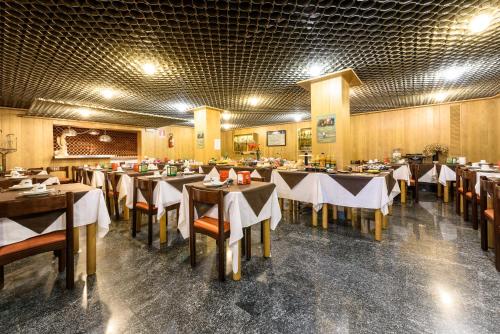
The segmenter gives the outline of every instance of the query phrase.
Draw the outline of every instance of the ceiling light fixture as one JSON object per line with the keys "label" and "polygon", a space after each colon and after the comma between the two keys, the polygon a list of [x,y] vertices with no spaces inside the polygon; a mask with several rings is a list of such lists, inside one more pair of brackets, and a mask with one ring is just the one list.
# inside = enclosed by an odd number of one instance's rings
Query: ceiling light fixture
{"label": "ceiling light fixture", "polygon": [[175,103],[173,106],[175,109],[181,112],[184,112],[188,110],[189,108],[189,106],[185,103],[183,102],[179,102],[181,103]]}
{"label": "ceiling light fixture", "polygon": [[315,77],[321,75],[323,72],[323,67],[317,64],[313,64],[315,65],[311,65],[308,70],[310,76]]}
{"label": "ceiling light fixture", "polygon": [[248,103],[252,106],[257,106],[259,104],[260,100],[260,98],[258,97],[251,97],[248,99]]}
{"label": "ceiling light fixture", "polygon": [[78,110],[78,111],[81,117],[85,118],[89,117],[91,113],[89,109],[85,108],[81,108],[79,109]]}
{"label": "ceiling light fixture", "polygon": [[148,75],[153,75],[155,74],[157,70],[155,65],[151,63],[146,63],[142,65],[143,72]]}
{"label": "ceiling light fixture", "polygon": [[115,92],[112,89],[108,88],[103,88],[105,89],[101,89],[100,94],[106,99],[110,99],[114,97],[115,96]]}
{"label": "ceiling light fixture", "polygon": [[99,135],[99,131],[95,129],[91,129],[89,132],[89,134],[95,136]]}
{"label": "ceiling light fixture", "polygon": [[110,136],[106,134],[106,130],[105,129],[103,136],[102,134],[99,138],[99,141],[102,142],[108,143],[112,141],[111,137]]}
{"label": "ceiling light fixture", "polygon": [[232,126],[228,123],[224,123],[223,125],[222,123],[222,128],[225,130],[227,130]]}
{"label": "ceiling light fixture", "polygon": [[439,77],[440,77],[448,81],[452,81],[457,79],[461,76],[466,72],[467,68],[466,66],[454,66],[440,72],[439,73]]}
{"label": "ceiling light fixture", "polygon": [[437,102],[443,102],[448,97],[448,93],[444,92],[438,92],[433,95],[434,100]]}
{"label": "ceiling light fixture", "polygon": [[492,20],[492,16],[488,14],[479,14],[471,19],[469,25],[469,30],[473,33],[479,33],[485,31],[489,26]]}
{"label": "ceiling light fixture", "polygon": [[66,128],[68,129],[63,130],[63,133],[61,133],[67,137],[73,137],[77,136],[77,134],[76,130],[75,130],[70,127]]}
{"label": "ceiling light fixture", "polygon": [[302,115],[300,114],[297,114],[293,115],[293,119],[297,122],[300,122],[302,119]]}
{"label": "ceiling light fixture", "polygon": [[230,113],[226,111],[222,113],[222,118],[224,121],[228,121],[231,117]]}

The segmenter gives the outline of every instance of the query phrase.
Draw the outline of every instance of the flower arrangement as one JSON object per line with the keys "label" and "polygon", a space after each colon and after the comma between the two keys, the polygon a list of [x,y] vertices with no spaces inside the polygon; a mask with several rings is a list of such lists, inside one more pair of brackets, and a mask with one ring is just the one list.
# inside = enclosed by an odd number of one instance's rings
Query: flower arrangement
{"label": "flower arrangement", "polygon": [[429,144],[425,146],[423,151],[423,155],[428,157],[433,156],[439,153],[441,153],[445,155],[448,153],[449,148],[445,145],[437,143],[432,143],[434,144]]}

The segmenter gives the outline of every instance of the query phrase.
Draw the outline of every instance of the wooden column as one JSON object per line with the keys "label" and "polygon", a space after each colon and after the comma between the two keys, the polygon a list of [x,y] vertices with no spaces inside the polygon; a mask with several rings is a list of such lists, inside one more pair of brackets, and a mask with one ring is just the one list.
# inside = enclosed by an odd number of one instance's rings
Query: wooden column
{"label": "wooden column", "polygon": [[[194,137],[194,159],[197,161],[201,161],[207,163],[211,158],[220,159],[221,155],[220,145],[221,135],[221,129],[220,114],[222,110],[215,108],[206,106],[202,106],[193,110],[194,116],[194,125],[195,130]],[[215,143],[217,139],[219,142],[219,146],[216,150]]]}
{"label": "wooden column", "polygon": [[[347,69],[341,71],[328,74],[318,77],[298,82],[298,85],[311,92],[311,113],[312,143],[312,153],[314,157],[319,154],[324,153],[336,160],[337,168],[341,169],[350,164],[352,148],[351,128],[350,119],[350,103],[349,90],[351,86],[356,86],[362,83],[352,69]],[[327,140],[319,138],[318,133],[318,121],[326,116],[330,116],[335,117],[335,128],[336,132],[335,137]]]}

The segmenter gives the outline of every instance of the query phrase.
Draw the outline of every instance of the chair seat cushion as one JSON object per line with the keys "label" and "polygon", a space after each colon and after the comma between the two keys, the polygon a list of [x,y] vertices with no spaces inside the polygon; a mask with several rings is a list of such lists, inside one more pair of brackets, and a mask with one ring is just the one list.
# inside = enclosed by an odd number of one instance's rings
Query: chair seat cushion
{"label": "chair seat cushion", "polygon": [[467,199],[472,199],[472,192],[466,192],[465,196],[466,196]]}
{"label": "chair seat cushion", "polygon": [[415,184],[415,179],[410,179],[410,186],[414,186]]}
{"label": "chair seat cushion", "polygon": [[57,231],[28,239],[15,243],[0,247],[0,257],[7,256],[13,254],[31,249],[36,248],[53,245],[62,242],[66,241],[65,231]]}
{"label": "chair seat cushion", "polygon": [[459,193],[463,193],[463,187],[460,187],[457,189]]}
{"label": "chair seat cushion", "polygon": [[[113,197],[115,193],[115,192],[111,190],[109,191],[108,192],[108,196],[109,196]],[[139,204],[138,202],[137,204]]]}
{"label": "chair seat cushion", "polygon": [[[199,230],[209,232],[213,234],[217,234],[219,233],[218,224],[218,219],[202,216],[202,217],[195,220],[194,222],[194,226],[196,230]],[[224,221],[224,233],[226,233],[230,231],[230,226],[229,222]]]}
{"label": "chair seat cushion", "polygon": [[[148,211],[149,209],[149,205],[145,202],[137,202],[136,204],[136,208],[141,210]],[[153,211],[157,211],[157,207],[155,206],[153,206]]]}
{"label": "chair seat cushion", "polygon": [[492,209],[488,209],[484,211],[484,214],[486,218],[487,219],[491,221],[494,221],[494,210]]}
{"label": "chair seat cushion", "polygon": [[63,184],[73,183],[72,179],[64,177],[58,177],[60,183]]}

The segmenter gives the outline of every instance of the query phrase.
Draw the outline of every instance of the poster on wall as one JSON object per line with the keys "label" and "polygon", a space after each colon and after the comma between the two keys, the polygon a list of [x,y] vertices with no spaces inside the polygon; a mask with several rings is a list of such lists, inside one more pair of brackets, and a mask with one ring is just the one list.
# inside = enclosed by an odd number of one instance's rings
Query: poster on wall
{"label": "poster on wall", "polygon": [[197,148],[200,149],[204,149],[205,145],[205,143],[204,132],[202,131],[198,131],[196,137]]}
{"label": "poster on wall", "polygon": [[317,125],[316,129],[317,137],[317,143],[336,143],[336,114],[330,114],[326,115],[317,116]]}
{"label": "poster on wall", "polygon": [[268,131],[267,134],[267,146],[286,146],[286,130],[279,130],[275,131]]}

